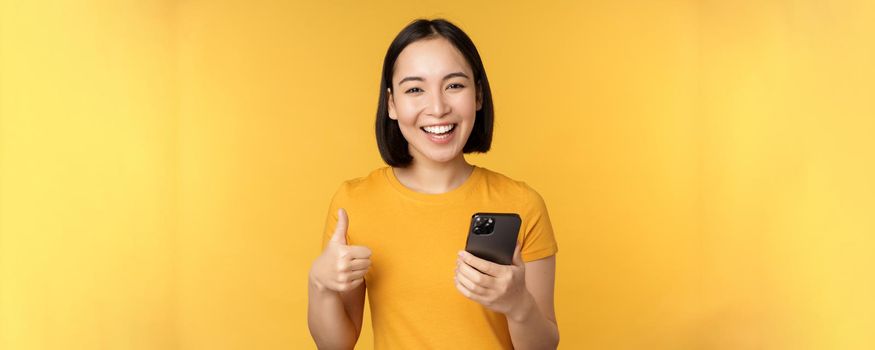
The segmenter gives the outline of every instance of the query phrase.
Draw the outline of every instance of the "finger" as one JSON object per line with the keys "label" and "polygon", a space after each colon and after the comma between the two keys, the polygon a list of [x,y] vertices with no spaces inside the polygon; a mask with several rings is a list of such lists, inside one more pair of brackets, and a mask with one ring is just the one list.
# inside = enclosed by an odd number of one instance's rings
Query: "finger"
{"label": "finger", "polygon": [[360,278],[355,280],[351,282],[350,283],[350,287],[353,288],[357,287],[358,286],[363,283],[364,283],[364,278]]}
{"label": "finger", "polygon": [[362,279],[358,279],[347,283],[338,283],[337,288],[336,286],[336,291],[341,292],[346,292],[350,291],[354,289],[363,283],[365,281]]}
{"label": "finger", "polygon": [[348,227],[348,217],[346,211],[341,207],[338,211],[338,220],[335,227],[335,230],[330,240],[332,242],[341,244],[346,245],[346,234]]}
{"label": "finger", "polygon": [[457,273],[456,280],[463,285],[463,286],[474,294],[481,295],[485,295],[489,292],[487,289],[477,284],[469,279],[468,277],[461,273]]}
{"label": "finger", "polygon": [[372,253],[370,249],[364,246],[357,246],[353,245],[347,247],[346,254],[341,255],[349,257],[353,259],[368,259]]}
{"label": "finger", "polygon": [[466,251],[461,251],[460,256],[465,263],[485,274],[492,276],[496,276],[501,269],[501,265],[496,264],[491,262],[477,257],[473,255]]}
{"label": "finger", "polygon": [[353,271],[358,270],[364,270],[368,269],[371,265],[371,260],[369,259],[355,259],[350,262],[348,266],[349,270]]}
{"label": "finger", "polygon": [[356,271],[343,273],[338,274],[337,278],[337,282],[342,283],[349,283],[362,278],[365,274],[367,270],[360,270]]}
{"label": "finger", "polygon": [[521,255],[521,251],[522,243],[518,240],[514,251],[513,260],[513,264],[517,266],[524,266],[524,262],[522,259]]}
{"label": "finger", "polygon": [[455,279],[455,285],[457,290],[464,296],[472,300],[479,302],[483,298],[479,295],[475,294],[468,289],[463,285],[461,283],[458,279]]}
{"label": "finger", "polygon": [[355,259],[344,257],[342,257],[337,261],[336,268],[338,272],[348,272],[358,270],[366,269],[371,265],[370,259]]}
{"label": "finger", "polygon": [[494,277],[484,274],[476,270],[472,267],[463,262],[458,266],[459,273],[463,275],[473,282],[485,288],[490,288],[494,283]]}

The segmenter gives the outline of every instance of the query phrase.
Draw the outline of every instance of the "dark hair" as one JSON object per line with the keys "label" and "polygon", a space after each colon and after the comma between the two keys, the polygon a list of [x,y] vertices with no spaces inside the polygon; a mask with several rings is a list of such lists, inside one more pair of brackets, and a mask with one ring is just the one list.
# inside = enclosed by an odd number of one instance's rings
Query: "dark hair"
{"label": "dark hair", "polygon": [[407,140],[403,136],[396,120],[389,118],[387,89],[391,91],[393,70],[397,58],[406,46],[419,40],[437,37],[444,37],[460,51],[473,71],[475,85],[481,97],[481,108],[477,111],[473,129],[463,149],[463,153],[485,153],[491,148],[494,114],[492,98],[487,76],[479,54],[471,39],[457,26],[443,19],[426,20],[419,19],[412,22],[401,30],[390,45],[384,58],[376,120],[376,135],[378,147],[383,160],[390,166],[407,167],[413,159],[409,152]]}

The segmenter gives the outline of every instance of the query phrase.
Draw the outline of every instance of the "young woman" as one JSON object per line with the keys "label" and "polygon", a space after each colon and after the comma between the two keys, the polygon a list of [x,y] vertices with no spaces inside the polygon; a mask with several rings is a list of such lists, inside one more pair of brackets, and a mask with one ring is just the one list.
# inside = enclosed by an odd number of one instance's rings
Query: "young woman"
{"label": "young woman", "polygon": [[[556,348],[559,338],[553,303],[556,243],[545,204],[540,195],[527,184],[465,161],[464,153],[489,151],[493,127],[493,106],[488,80],[476,46],[461,29],[442,19],[414,21],[402,30],[391,44],[384,60],[379,104],[376,117],[376,133],[379,150],[387,166],[372,171],[369,175],[343,182],[331,201],[323,238],[323,250],[310,269],[308,317],[310,332],[319,348],[353,348],[360,334],[366,289],[369,297],[376,349],[427,349]],[[476,257],[464,251],[471,215],[477,212],[518,213],[523,220],[512,265],[500,265]]]}

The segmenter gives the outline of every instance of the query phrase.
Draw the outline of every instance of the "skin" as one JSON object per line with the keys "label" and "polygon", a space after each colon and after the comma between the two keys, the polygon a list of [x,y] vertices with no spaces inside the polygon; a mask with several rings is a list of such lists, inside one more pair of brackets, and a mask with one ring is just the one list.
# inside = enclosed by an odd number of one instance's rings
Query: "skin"
{"label": "skin", "polygon": [[[446,39],[438,37],[417,41],[407,46],[396,60],[391,88],[388,95],[389,117],[398,121],[399,127],[407,142],[414,162],[406,168],[393,168],[395,175],[402,184],[416,191],[426,193],[445,193],[463,184],[474,169],[465,159],[462,150],[473,128],[477,110],[482,107],[482,95],[473,80],[473,72],[462,54]],[[476,257],[464,251],[459,251],[453,282],[460,293],[472,301],[506,316],[514,349],[552,349],[557,347],[559,339],[553,299],[556,260],[555,256],[523,263],[518,245],[511,265],[500,265]],[[330,243],[314,263],[310,271],[308,318],[311,333],[319,348],[352,349],[361,331],[366,286],[363,277],[370,265],[370,250],[366,247],[346,245],[345,234],[350,221],[344,210],[340,208],[338,223]],[[448,123],[457,124],[452,141],[446,144],[435,144],[420,127]]]}

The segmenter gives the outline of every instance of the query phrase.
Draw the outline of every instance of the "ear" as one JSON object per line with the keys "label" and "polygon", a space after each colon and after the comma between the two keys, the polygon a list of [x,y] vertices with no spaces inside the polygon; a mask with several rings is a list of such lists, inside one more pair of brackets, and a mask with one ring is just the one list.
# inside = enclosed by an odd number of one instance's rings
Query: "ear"
{"label": "ear", "polygon": [[397,116],[395,112],[395,105],[393,96],[391,88],[387,88],[387,100],[388,112],[390,119],[395,120],[397,120]]}

